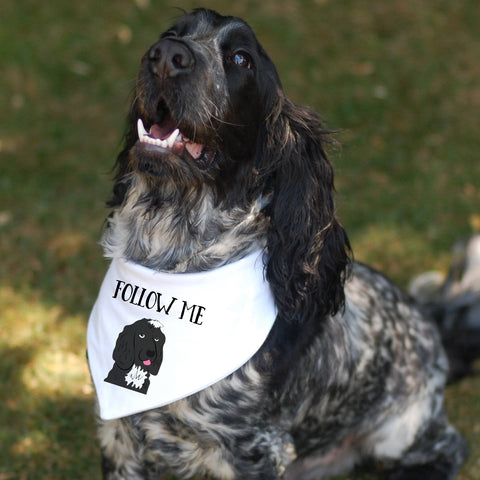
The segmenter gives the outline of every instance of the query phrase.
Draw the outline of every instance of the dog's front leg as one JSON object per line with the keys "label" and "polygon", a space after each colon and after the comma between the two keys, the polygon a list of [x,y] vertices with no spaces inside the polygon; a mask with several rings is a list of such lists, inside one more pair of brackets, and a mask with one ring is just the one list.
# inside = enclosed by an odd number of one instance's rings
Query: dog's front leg
{"label": "dog's front leg", "polygon": [[129,458],[124,458],[120,459],[120,462],[114,463],[106,454],[102,453],[102,478],[105,480],[152,480],[162,478],[167,471],[162,469],[159,469],[157,465],[152,464],[152,465],[137,462]]}
{"label": "dog's front leg", "polygon": [[168,470],[163,470],[161,465],[145,462],[141,439],[139,438],[140,432],[135,427],[131,417],[121,419],[105,421],[99,420],[99,437],[102,455],[102,472],[104,480],[145,480],[162,478],[162,474]]}
{"label": "dog's front leg", "polygon": [[289,434],[272,426],[260,425],[250,425],[243,430],[246,435],[242,438],[237,438],[235,450],[231,452],[235,459],[233,462],[235,473],[234,480],[278,480],[282,479],[288,466],[296,459],[296,453],[292,438]]}
{"label": "dog's front leg", "polygon": [[[168,444],[161,437],[154,439],[149,449],[146,445],[140,417],[134,416],[116,420],[99,421],[99,435],[102,454],[102,468],[104,480],[159,480],[170,470],[180,479],[190,478],[195,474],[221,480],[280,480],[287,465],[291,462],[295,455],[292,443],[278,432],[265,433],[268,429],[262,429],[250,424],[236,427],[227,445],[216,442],[204,431],[191,439],[167,435],[166,438],[178,440],[176,444]],[[174,421],[170,427],[177,425],[179,421]],[[164,423],[161,432],[166,432]],[[215,424],[210,427],[216,432]]]}

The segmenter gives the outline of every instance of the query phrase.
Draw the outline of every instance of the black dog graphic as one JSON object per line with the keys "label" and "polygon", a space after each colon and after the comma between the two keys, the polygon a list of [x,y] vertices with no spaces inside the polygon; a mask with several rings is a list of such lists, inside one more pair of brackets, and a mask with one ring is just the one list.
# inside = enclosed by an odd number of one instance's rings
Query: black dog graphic
{"label": "black dog graphic", "polygon": [[144,318],[130,325],[127,325],[119,335],[112,356],[115,362],[105,381],[132,390],[145,394],[147,393],[150,383],[149,376],[157,374],[162,363],[163,357],[163,348],[166,338],[162,331],[160,322]]}

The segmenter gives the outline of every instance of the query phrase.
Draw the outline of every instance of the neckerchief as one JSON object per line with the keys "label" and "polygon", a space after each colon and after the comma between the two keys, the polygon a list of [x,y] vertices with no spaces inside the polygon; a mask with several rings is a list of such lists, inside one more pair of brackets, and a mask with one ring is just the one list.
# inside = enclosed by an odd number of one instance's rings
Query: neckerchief
{"label": "neckerchief", "polygon": [[232,373],[248,361],[263,344],[275,320],[276,310],[270,287],[264,276],[263,252],[258,251],[238,261],[210,271],[195,273],[169,273],[159,272],[118,258],[112,259],[90,317],[87,334],[88,360],[100,407],[100,417],[106,420],[118,418],[165,405],[204,389]]}

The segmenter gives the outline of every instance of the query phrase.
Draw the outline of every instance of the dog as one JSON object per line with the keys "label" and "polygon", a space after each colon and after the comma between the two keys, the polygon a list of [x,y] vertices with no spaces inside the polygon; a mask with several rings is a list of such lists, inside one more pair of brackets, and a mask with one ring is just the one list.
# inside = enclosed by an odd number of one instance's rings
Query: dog
{"label": "dog", "polygon": [[148,390],[150,384],[149,375],[157,375],[163,360],[163,348],[165,341],[165,336],[160,329],[158,322],[147,319],[140,319],[131,325],[127,325],[119,335],[113,353],[114,365],[110,371],[105,381],[117,385],[145,394]]}
{"label": "dog", "polygon": [[376,270],[353,260],[347,234],[335,216],[333,168],[324,150],[333,137],[311,109],[292,103],[284,93],[276,68],[245,21],[202,8],[182,15],[147,51],[141,62],[123,148],[117,159],[111,209],[102,242],[106,257],[125,259],[153,270],[181,275],[213,270],[238,261],[257,250],[265,251],[264,272],[276,305],[276,320],[261,348],[242,366],[211,386],[162,407],[114,420],[98,420],[104,479],[159,479],[169,471],[181,479],[199,476],[227,480],[307,480],[342,474],[366,463],[382,466],[380,474],[391,480],[446,480],[454,478],[468,455],[465,439],[448,423],[443,394],[449,366],[438,327],[417,306],[413,299]]}

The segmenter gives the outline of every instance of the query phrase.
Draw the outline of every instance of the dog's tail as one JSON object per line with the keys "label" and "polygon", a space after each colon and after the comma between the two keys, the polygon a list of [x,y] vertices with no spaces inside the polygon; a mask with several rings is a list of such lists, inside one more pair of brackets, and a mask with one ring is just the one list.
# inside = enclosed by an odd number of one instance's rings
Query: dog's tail
{"label": "dog's tail", "polygon": [[446,278],[437,272],[429,272],[419,276],[411,282],[410,293],[420,304],[423,311],[434,319],[439,327],[450,364],[449,381],[454,381],[472,373],[475,360],[480,357],[480,235],[475,235],[467,240],[456,244],[453,249],[454,260]]}

